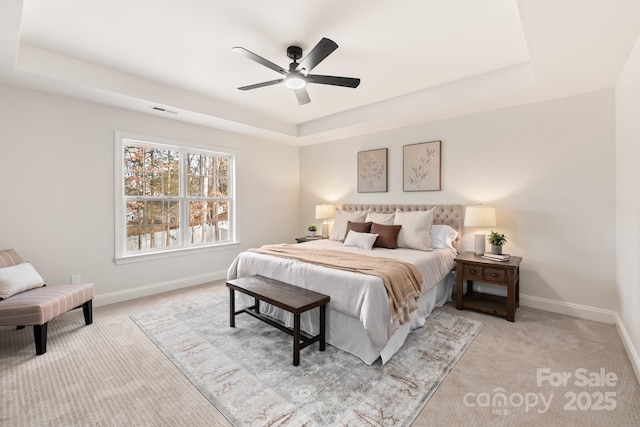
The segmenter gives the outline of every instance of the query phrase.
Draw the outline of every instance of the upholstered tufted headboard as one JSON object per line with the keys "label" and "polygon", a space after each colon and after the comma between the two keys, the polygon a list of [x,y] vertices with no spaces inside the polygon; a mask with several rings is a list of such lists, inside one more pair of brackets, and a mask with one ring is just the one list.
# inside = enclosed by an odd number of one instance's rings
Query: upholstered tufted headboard
{"label": "upholstered tufted headboard", "polygon": [[344,204],[342,207],[343,210],[348,212],[369,210],[378,213],[392,213],[399,209],[402,211],[426,211],[436,206],[434,220],[434,224],[441,224],[448,225],[455,229],[458,233],[458,238],[452,244],[459,252],[462,235],[462,219],[463,205],[374,205],[352,204]]}

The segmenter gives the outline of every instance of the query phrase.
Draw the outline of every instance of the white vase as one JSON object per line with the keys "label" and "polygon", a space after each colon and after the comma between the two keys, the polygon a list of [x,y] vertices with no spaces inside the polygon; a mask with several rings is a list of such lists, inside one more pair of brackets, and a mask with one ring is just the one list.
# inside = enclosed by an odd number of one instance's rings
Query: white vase
{"label": "white vase", "polygon": [[309,231],[309,236],[311,237],[315,237],[316,235],[316,231]]}

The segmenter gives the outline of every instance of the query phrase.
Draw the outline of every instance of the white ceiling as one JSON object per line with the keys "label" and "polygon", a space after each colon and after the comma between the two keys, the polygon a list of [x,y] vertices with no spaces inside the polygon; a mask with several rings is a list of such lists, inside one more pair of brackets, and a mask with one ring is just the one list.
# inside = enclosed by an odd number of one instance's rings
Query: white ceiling
{"label": "white ceiling", "polygon": [[[233,0],[3,0],[0,4],[0,81],[8,83],[297,145],[302,145],[370,133],[460,115],[613,87],[640,32],[640,0],[405,0],[392,2],[381,0]],[[298,45],[307,53],[323,36],[334,40],[340,47],[315,68],[312,73],[361,78],[361,85],[355,89],[309,84],[310,104],[299,106],[292,91],[281,84],[242,92],[237,87],[279,78],[277,73],[231,51],[232,46],[243,47],[287,69],[286,46]],[[153,106],[163,107],[173,113],[152,111]]]}

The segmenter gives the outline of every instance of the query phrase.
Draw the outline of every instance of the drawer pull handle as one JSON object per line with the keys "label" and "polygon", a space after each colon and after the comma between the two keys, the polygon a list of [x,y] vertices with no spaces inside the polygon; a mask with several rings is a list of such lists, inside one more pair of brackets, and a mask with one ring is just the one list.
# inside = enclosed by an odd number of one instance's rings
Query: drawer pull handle
{"label": "drawer pull handle", "polygon": [[477,274],[477,271],[475,269],[471,269],[470,271],[469,269],[470,274]]}
{"label": "drawer pull handle", "polygon": [[490,275],[493,277],[497,277],[500,276],[496,273],[491,273]]}

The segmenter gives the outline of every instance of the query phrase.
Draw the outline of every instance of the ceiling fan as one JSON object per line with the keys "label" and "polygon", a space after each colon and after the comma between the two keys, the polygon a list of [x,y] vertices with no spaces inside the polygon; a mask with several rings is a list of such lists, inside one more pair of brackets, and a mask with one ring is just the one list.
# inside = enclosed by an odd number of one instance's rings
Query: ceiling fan
{"label": "ceiling fan", "polygon": [[299,104],[302,105],[309,103],[310,99],[306,87],[306,83],[322,84],[355,88],[360,84],[360,79],[356,78],[309,74],[309,72],[339,47],[335,42],[327,38],[322,38],[318,43],[299,63],[297,62],[302,56],[302,49],[297,46],[289,46],[287,49],[287,56],[293,61],[287,70],[253,53],[242,47],[233,47],[233,51],[246,57],[283,75],[283,78],[278,79],[241,87],[237,88],[240,90],[249,90],[282,83],[287,87],[294,90]]}

